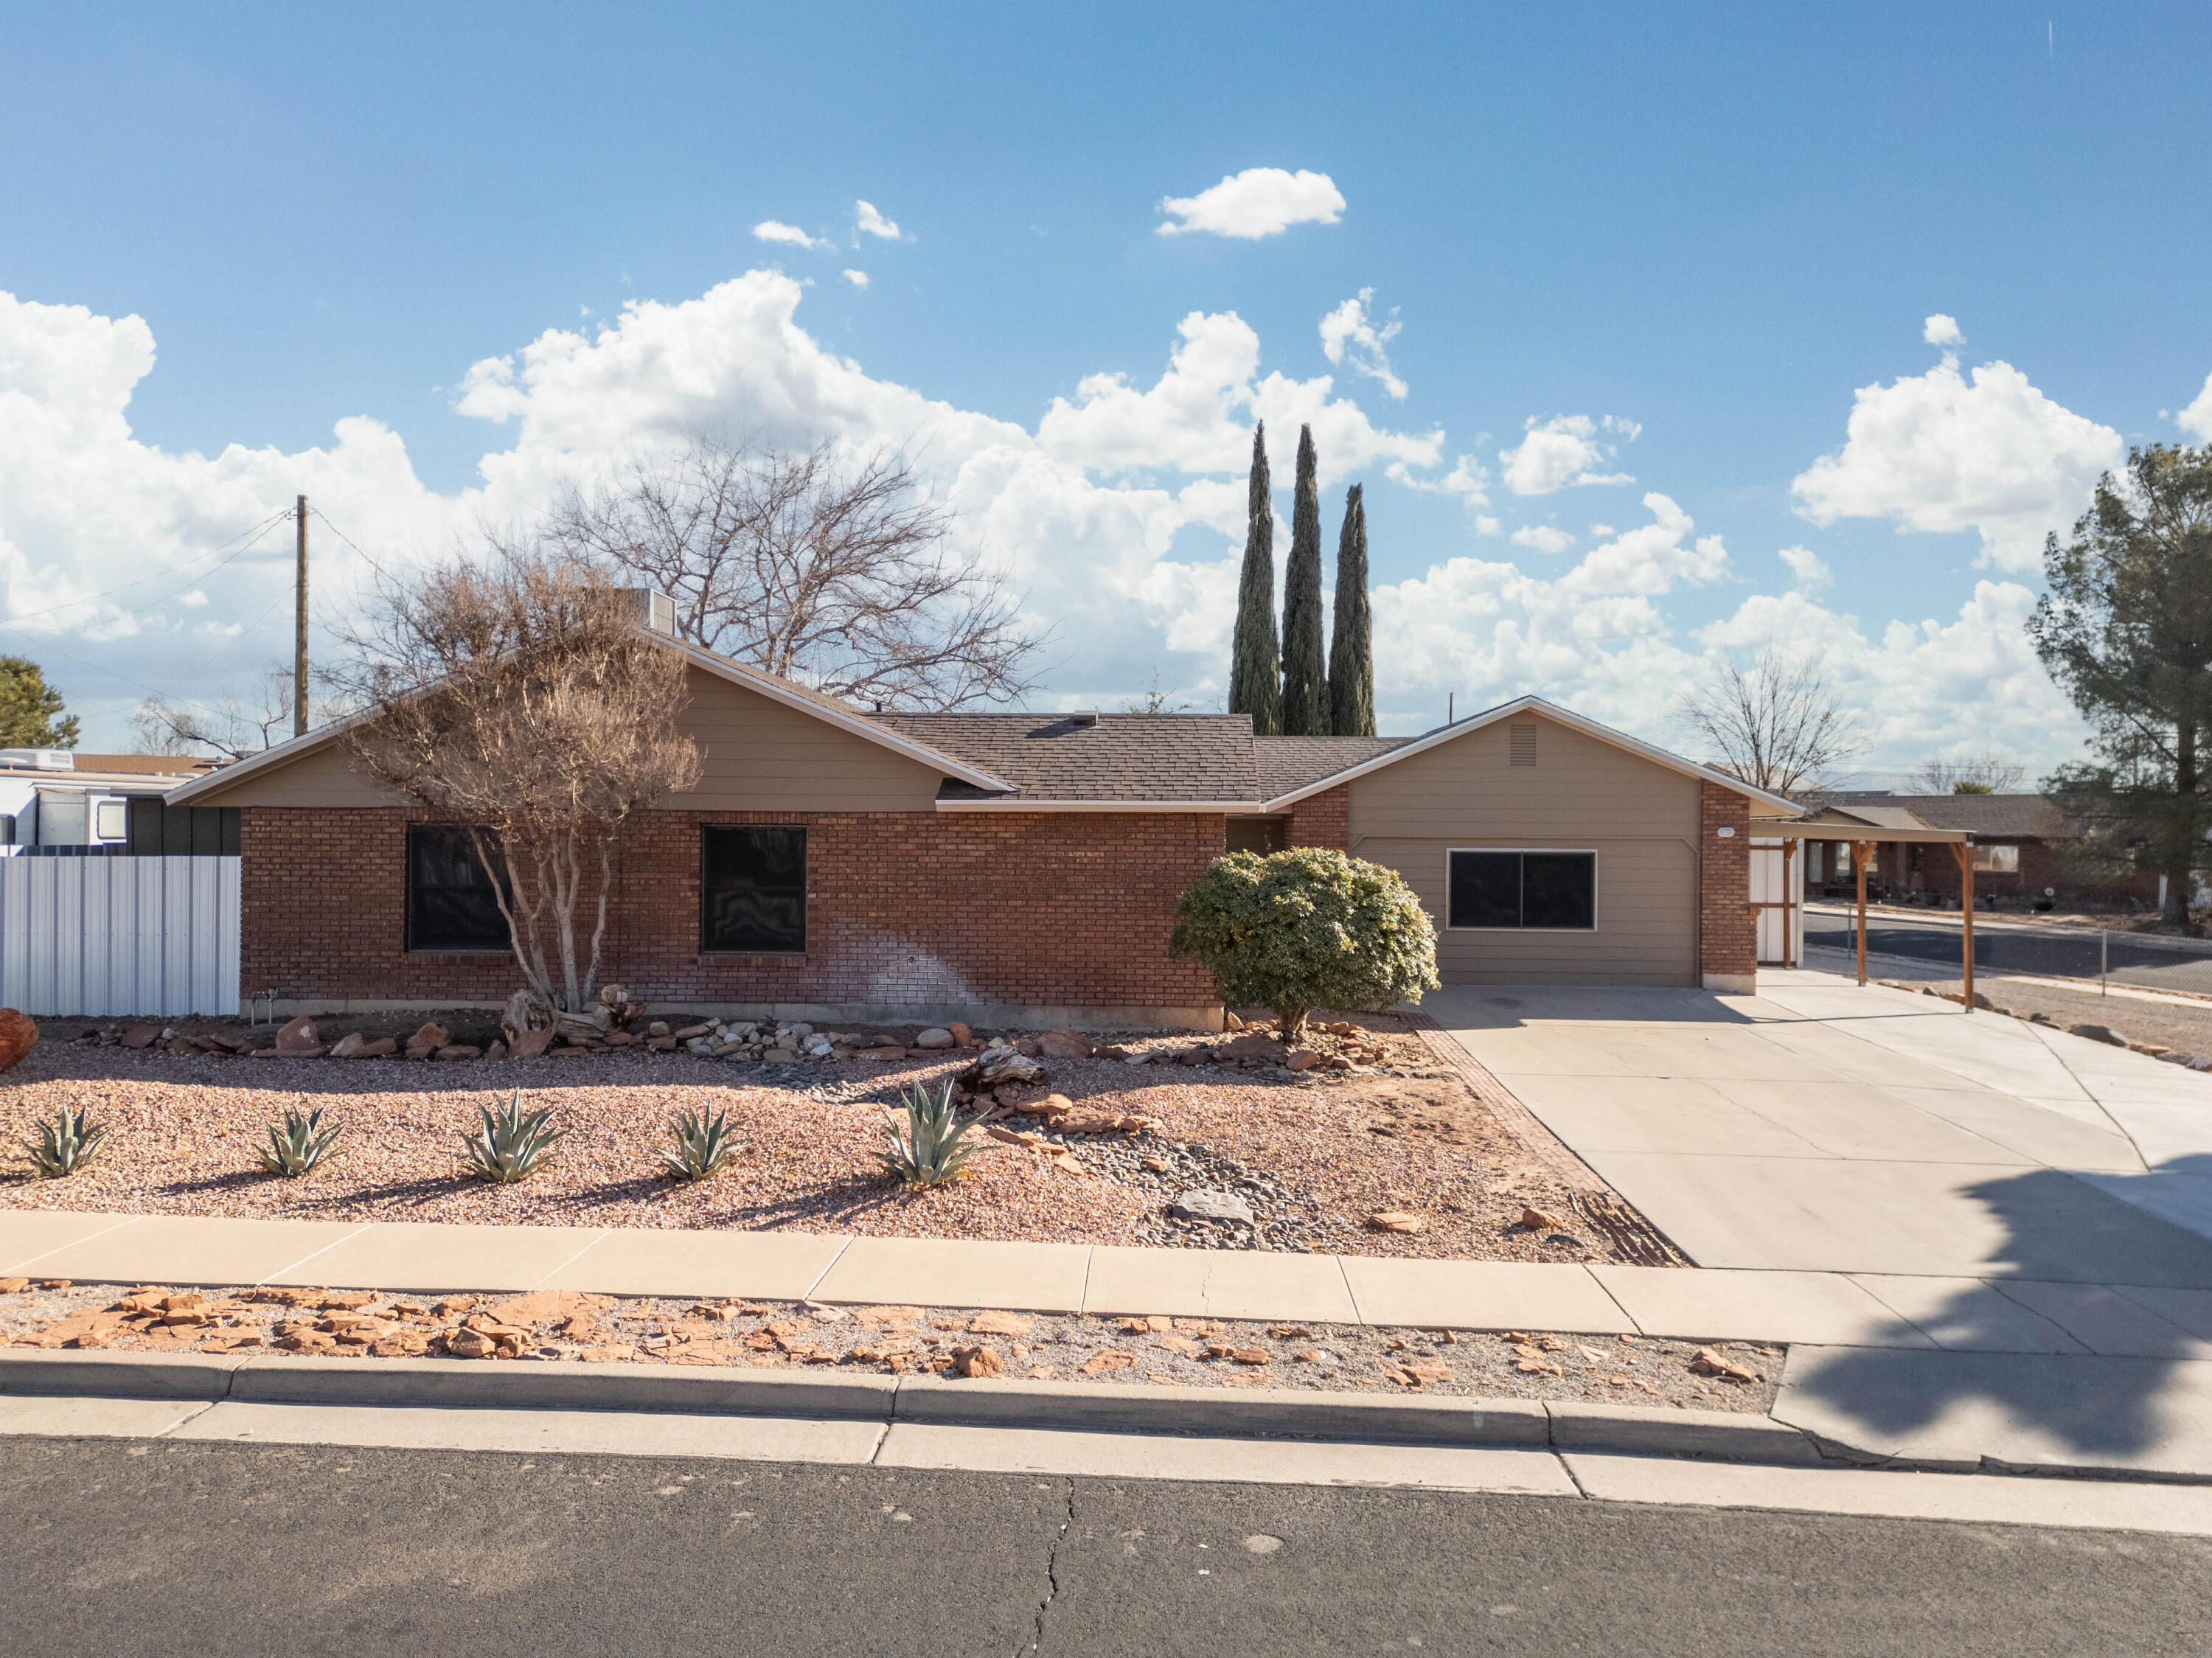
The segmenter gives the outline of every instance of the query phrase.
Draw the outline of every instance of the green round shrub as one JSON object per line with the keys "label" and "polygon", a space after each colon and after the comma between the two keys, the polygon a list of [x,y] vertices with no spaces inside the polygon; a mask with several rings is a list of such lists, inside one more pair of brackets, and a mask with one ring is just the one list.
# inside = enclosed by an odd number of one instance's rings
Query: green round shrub
{"label": "green round shrub", "polygon": [[1435,928],[1411,889],[1396,872],[1330,850],[1306,847],[1266,855],[1241,851],[1214,860],[1205,877],[1182,896],[1170,948],[1176,957],[1196,959],[1214,975],[1225,1003],[1266,1005],[1278,1013],[1285,1042],[1297,1039],[1312,1007],[1382,1011],[1437,987]]}

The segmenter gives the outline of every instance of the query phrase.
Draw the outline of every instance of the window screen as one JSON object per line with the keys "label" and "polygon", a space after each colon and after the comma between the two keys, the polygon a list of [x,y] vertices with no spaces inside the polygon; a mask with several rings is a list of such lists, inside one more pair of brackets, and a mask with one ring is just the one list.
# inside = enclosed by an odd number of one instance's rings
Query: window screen
{"label": "window screen", "polygon": [[[490,878],[477,855],[468,831],[454,826],[410,825],[407,838],[407,949],[412,951],[503,951],[510,948],[510,933]],[[505,870],[495,853],[503,883]]]}
{"label": "window screen", "polygon": [[1448,924],[1451,928],[1535,928],[1558,930],[1592,930],[1595,926],[1595,853],[1585,852],[1518,852],[1455,851],[1449,853]]}
{"label": "window screen", "polygon": [[805,950],[805,830],[802,828],[712,826],[702,829],[702,950],[793,954]]}

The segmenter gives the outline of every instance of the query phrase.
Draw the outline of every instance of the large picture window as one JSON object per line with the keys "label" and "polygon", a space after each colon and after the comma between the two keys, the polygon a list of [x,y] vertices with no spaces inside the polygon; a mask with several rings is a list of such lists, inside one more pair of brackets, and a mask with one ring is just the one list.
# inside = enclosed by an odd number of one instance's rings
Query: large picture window
{"label": "large picture window", "polygon": [[805,831],[803,828],[709,826],[702,829],[702,950],[708,952],[798,953],[805,950]]}
{"label": "large picture window", "polygon": [[407,831],[406,947],[410,951],[448,952],[506,951],[511,947],[510,931],[499,907],[498,896],[466,829],[453,826],[411,825]]}
{"label": "large picture window", "polygon": [[1511,850],[1453,850],[1449,855],[1448,927],[1455,929],[1511,928],[1554,930],[1594,930],[1595,923],[1595,853],[1585,851]]}

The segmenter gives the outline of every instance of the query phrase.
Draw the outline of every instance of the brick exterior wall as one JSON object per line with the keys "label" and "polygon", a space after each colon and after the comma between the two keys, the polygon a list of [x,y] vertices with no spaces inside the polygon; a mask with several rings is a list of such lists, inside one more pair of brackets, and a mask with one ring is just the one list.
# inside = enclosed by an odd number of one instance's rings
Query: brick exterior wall
{"label": "brick exterior wall", "polygon": [[1297,802],[1291,809],[1285,843],[1288,847],[1310,847],[1349,852],[1349,785],[1340,785]]}
{"label": "brick exterior wall", "polygon": [[[1742,795],[1709,781],[1700,785],[1699,880],[1699,972],[1708,988],[1749,987],[1756,975],[1756,925],[1749,898],[1749,803]],[[1718,831],[1733,827],[1734,835],[1723,837]]]}
{"label": "brick exterior wall", "polygon": [[[2008,842],[1991,838],[1986,844],[2018,844],[2021,866],[2016,873],[1978,869],[1974,877],[1978,899],[1991,896],[2039,898],[2050,887],[2063,902],[2112,901],[2124,896],[2154,903],[2158,891],[2158,875],[2154,872],[2134,871],[2110,882],[2085,882],[2064,866],[2050,844],[2039,839]],[[1956,905],[1962,884],[1955,859],[1948,845],[1882,843],[1877,850],[1878,877],[1869,882],[1869,892],[1887,896],[1915,892],[1938,895]]]}
{"label": "brick exterior wall", "polygon": [[[653,1003],[1202,1008],[1218,1000],[1209,975],[1167,954],[1176,901],[1223,848],[1224,818],[1194,814],[659,813],[630,835],[622,850],[600,977]],[[246,808],[242,819],[244,993],[275,988],[285,1000],[384,1000],[422,1005],[501,1000],[520,981],[511,956],[413,954],[404,949],[404,832],[411,815],[403,810]],[[807,828],[807,949],[803,956],[722,956],[700,953],[700,826],[712,823],[797,823]]]}

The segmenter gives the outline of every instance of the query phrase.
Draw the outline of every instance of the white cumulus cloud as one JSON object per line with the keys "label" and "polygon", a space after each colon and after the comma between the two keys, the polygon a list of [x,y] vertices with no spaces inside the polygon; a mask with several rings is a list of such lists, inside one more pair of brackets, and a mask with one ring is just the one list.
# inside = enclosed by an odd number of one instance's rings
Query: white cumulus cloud
{"label": "white cumulus cloud", "polygon": [[1936,313],[1924,319],[1923,338],[1928,343],[1940,347],[1953,347],[1963,343],[1965,338],[1954,317]]}
{"label": "white cumulus cloud", "polygon": [[1280,233],[1298,223],[1337,223],[1347,203],[1328,175],[1302,169],[1295,173],[1276,167],[1253,167],[1224,178],[1220,182],[1193,197],[1164,198],[1158,207],[1170,217],[1157,227],[1158,234],[1169,235],[1195,232],[1255,240]]}
{"label": "white cumulus cloud", "polygon": [[1524,495],[1546,495],[1570,486],[1629,483],[1635,480],[1626,473],[1606,474],[1598,470],[1614,456],[1615,446],[1602,440],[1601,434],[1613,434],[1632,441],[1642,428],[1634,422],[1610,416],[1596,421],[1587,416],[1572,415],[1540,421],[1532,416],[1526,423],[1526,435],[1517,446],[1499,452],[1504,482],[1515,493]]}
{"label": "white cumulus cloud", "polygon": [[2176,423],[2184,430],[2208,441],[2212,441],[2212,374],[2208,374],[2204,386],[2194,401],[2175,416]]}
{"label": "white cumulus cloud", "polygon": [[870,286],[870,278],[867,271],[847,267],[842,273],[847,281],[857,289],[866,290]]}
{"label": "white cumulus cloud", "polygon": [[1955,355],[1948,353],[1925,374],[1858,389],[1841,451],[1819,459],[1791,483],[1800,513],[1823,526],[1844,518],[1889,518],[1903,530],[1942,532],[1977,531],[1982,542],[1981,562],[2010,572],[2037,569],[2045,534],[2066,526],[2086,504],[2098,475],[2120,463],[2125,449],[2118,433],[2054,403],[2008,362],[1991,361],[1962,376]]}
{"label": "white cumulus cloud", "polygon": [[1510,538],[1513,544],[1534,549],[1547,554],[1557,554],[1572,546],[1576,538],[1572,534],[1550,525],[1528,525],[1514,531]]}
{"label": "white cumulus cloud", "polygon": [[883,240],[896,241],[903,239],[899,225],[884,216],[870,203],[865,200],[857,200],[855,203],[856,227],[859,232]]}
{"label": "white cumulus cloud", "polygon": [[1260,374],[1261,343],[1256,331],[1237,314],[1192,312],[1182,319],[1167,369],[1151,387],[1140,387],[1122,374],[1097,374],[1079,380],[1074,400],[1055,398],[1040,422],[1037,439],[1055,457],[1103,472],[1117,473],[1167,468],[1193,472],[1242,471],[1249,463],[1253,422],[1264,419],[1272,433],[1271,455],[1279,470],[1294,452],[1299,425],[1312,425],[1323,483],[1381,463],[1429,469],[1441,459],[1443,433],[1401,434],[1377,427],[1357,404],[1335,395],[1331,376],[1297,380],[1277,372]]}
{"label": "white cumulus cloud", "polygon": [[[1156,665],[1179,699],[1218,705],[1242,540],[1250,421],[1266,418],[1285,489],[1298,423],[1314,424],[1325,474],[1443,489],[1468,502],[1471,538],[1504,533],[1483,505],[1483,468],[1432,434],[1380,427],[1326,375],[1302,380],[1267,368],[1257,333],[1231,313],[1185,317],[1164,367],[1145,381],[1096,375],[1028,428],[929,397],[826,349],[801,320],[805,284],[760,269],[679,301],[636,301],[607,320],[556,329],[480,360],[458,377],[457,405],[487,438],[471,488],[441,493],[422,483],[397,432],[358,413],[337,420],[326,443],[295,452],[233,444],[211,455],[155,448],[131,432],[129,405],[156,361],[147,323],[0,295],[0,616],[64,688],[94,745],[120,741],[130,708],[142,695],[252,695],[261,671],[289,650],[292,497],[311,495],[319,614],[344,616],[373,574],[349,542],[396,571],[473,540],[482,525],[527,523],[559,486],[702,428],[905,447],[957,515],[957,535],[1021,586],[1036,620],[1056,624],[1054,693],[1109,704],[1142,691]],[[1814,598],[1806,562],[1785,556],[1796,588],[1753,593],[1718,623],[1686,630],[1674,609],[1732,576],[1729,552],[1668,495],[1643,495],[1645,520],[1529,572],[1504,559],[1455,556],[1375,592],[1384,729],[1433,725],[1455,691],[1463,708],[1534,689],[1664,743],[1673,690],[1713,657],[1774,640],[1817,659],[1876,722],[1894,764],[1962,742],[2005,747],[2032,764],[2069,756],[2080,726],[2035,663],[2020,628],[2033,595],[2019,585],[1984,581],[1954,616],[1865,625]],[[311,649],[334,648],[319,623]]]}
{"label": "white cumulus cloud", "polygon": [[826,249],[835,245],[831,241],[813,237],[799,228],[772,219],[763,221],[753,226],[751,234],[757,240],[769,243],[792,246],[809,250]]}
{"label": "white cumulus cloud", "polygon": [[1409,391],[1406,382],[1394,372],[1387,353],[1388,343],[1401,331],[1395,307],[1388,321],[1377,327],[1367,309],[1376,290],[1367,287],[1322,318],[1319,334],[1328,361],[1349,366],[1355,372],[1376,380],[1393,398],[1403,399]]}
{"label": "white cumulus cloud", "polygon": [[1790,570],[1796,585],[1801,591],[1812,592],[1825,586],[1832,580],[1832,572],[1826,562],[1811,550],[1799,544],[1780,549],[1777,556]]}

